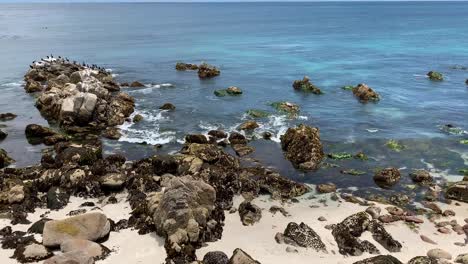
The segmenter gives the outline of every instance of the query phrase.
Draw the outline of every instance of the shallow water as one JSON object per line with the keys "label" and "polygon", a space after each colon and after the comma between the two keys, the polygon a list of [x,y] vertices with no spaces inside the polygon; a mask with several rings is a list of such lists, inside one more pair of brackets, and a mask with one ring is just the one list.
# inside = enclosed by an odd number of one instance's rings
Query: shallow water
{"label": "shallow water", "polygon": [[[186,133],[206,132],[214,127],[232,131],[247,118],[244,111],[253,108],[271,111],[272,117],[258,120],[261,126],[258,132],[271,131],[276,142],[288,126],[303,123],[319,127],[327,151],[347,151],[353,153],[362,150],[376,159],[367,162],[343,161],[344,165],[366,170],[369,174],[361,176],[344,176],[336,169],[304,174],[295,170],[283,159],[278,143],[259,140],[251,143],[258,148],[253,156],[278,169],[289,177],[307,182],[332,181],[343,187],[353,185],[374,187],[371,178],[373,167],[431,168],[450,180],[459,179],[458,169],[466,165],[462,157],[468,153],[468,146],[459,144],[459,140],[468,136],[444,134],[437,126],[450,123],[468,131],[468,87],[464,84],[468,70],[453,69],[454,64],[468,66],[468,15],[468,2],[370,3],[336,3],[132,4],[0,4],[0,55],[3,61],[0,65],[0,112],[14,112],[20,116],[15,120],[5,123],[9,137],[0,144],[18,161],[17,166],[39,162],[41,146],[31,147],[24,138],[23,130],[27,123],[45,123],[33,105],[33,98],[25,94],[19,84],[31,61],[50,54],[67,56],[78,61],[93,63],[112,69],[118,81],[127,82],[138,80],[149,85],[143,89],[127,89],[137,102],[137,111],[146,118],[139,124],[123,124],[124,137],[118,142],[107,142],[106,152],[124,151],[132,158],[177,151]],[[210,80],[199,80],[194,72],[176,72],[174,66],[177,61],[197,63],[204,61],[221,67],[221,76]],[[381,94],[382,100],[378,103],[361,104],[340,86],[365,82]],[[279,115],[267,103],[286,99],[301,106],[300,118],[292,119]],[[326,93],[320,96],[295,92],[290,85],[296,79],[301,79],[306,74]],[[243,96],[218,98],[212,94],[214,90],[234,85],[244,90]],[[393,154],[384,146],[388,139],[397,139],[408,145],[408,150]],[[431,82],[424,75],[430,70],[441,71],[446,78],[443,82]],[[172,102],[178,108],[173,112],[162,112],[157,108],[165,102]],[[160,151],[138,143],[166,144]],[[170,83],[173,87],[155,85]]]}

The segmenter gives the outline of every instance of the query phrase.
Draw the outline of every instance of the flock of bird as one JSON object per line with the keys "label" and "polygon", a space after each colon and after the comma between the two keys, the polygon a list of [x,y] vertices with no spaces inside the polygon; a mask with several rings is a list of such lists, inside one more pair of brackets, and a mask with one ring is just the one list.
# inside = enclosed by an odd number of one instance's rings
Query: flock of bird
{"label": "flock of bird", "polygon": [[29,66],[32,70],[35,67],[40,67],[44,66],[49,63],[57,61],[61,63],[72,64],[79,66],[85,67],[94,70],[98,70],[98,71],[103,73],[107,73],[106,69],[102,67],[99,67],[95,64],[90,65],[85,63],[86,62],[80,63],[76,61],[72,61],[65,57],[58,56],[58,58],[54,58],[52,54],[51,55],[46,57],[47,58],[42,58],[38,61],[33,61],[31,65]]}

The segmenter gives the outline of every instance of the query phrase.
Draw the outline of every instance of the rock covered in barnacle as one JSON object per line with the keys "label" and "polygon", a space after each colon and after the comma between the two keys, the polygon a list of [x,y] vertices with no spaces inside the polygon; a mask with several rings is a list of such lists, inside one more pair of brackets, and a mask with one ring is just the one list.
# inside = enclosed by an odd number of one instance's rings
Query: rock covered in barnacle
{"label": "rock covered in barnacle", "polygon": [[239,205],[239,209],[238,211],[242,222],[244,226],[252,225],[257,222],[259,222],[262,216],[262,213],[260,208],[256,205],[251,202],[246,200]]}
{"label": "rock covered in barnacle", "polygon": [[367,258],[363,260],[352,263],[354,264],[403,264],[403,263],[394,257],[390,255],[378,255],[380,256],[370,257],[372,258]]}
{"label": "rock covered in barnacle", "polygon": [[114,81],[110,73],[101,69],[94,67],[89,67],[67,61],[63,59],[51,59],[33,64],[31,69],[25,74],[26,90],[38,92],[38,96],[35,104],[43,116],[50,120],[57,121],[64,130],[76,131],[76,127],[85,127],[92,130],[102,130],[109,126],[114,126],[122,124],[127,117],[134,111],[134,102],[133,98],[126,94],[117,92],[121,89]]}
{"label": "rock covered in barnacle", "polygon": [[297,168],[308,170],[313,170],[317,169],[324,156],[323,148],[320,139],[319,129],[301,124],[295,128],[289,128],[284,135],[281,136],[281,145],[287,159],[291,161]]}
{"label": "rock covered in barnacle", "polygon": [[367,85],[365,84],[358,84],[357,86],[352,89],[353,94],[362,102],[367,102],[371,101],[376,102],[380,100],[380,95]]}
{"label": "rock covered in barnacle", "polygon": [[7,153],[4,149],[0,148],[0,169],[5,167],[8,166],[14,162],[14,160],[10,157],[9,157]]}
{"label": "rock covered in barnacle", "polygon": [[468,202],[468,181],[459,181],[461,182],[456,182],[456,183],[449,186],[446,191],[445,196],[446,198],[451,199],[458,200],[464,202]]}
{"label": "rock covered in barnacle", "polygon": [[312,248],[316,250],[316,251],[320,251],[327,252],[325,244],[322,241],[319,235],[310,227],[304,223],[298,224],[294,222],[290,222],[287,226],[283,234],[285,243],[301,247]]}
{"label": "rock covered in barnacle", "polygon": [[386,168],[377,171],[374,176],[374,180],[377,185],[383,188],[388,188],[394,185],[400,180],[401,176],[400,171],[396,168]]}

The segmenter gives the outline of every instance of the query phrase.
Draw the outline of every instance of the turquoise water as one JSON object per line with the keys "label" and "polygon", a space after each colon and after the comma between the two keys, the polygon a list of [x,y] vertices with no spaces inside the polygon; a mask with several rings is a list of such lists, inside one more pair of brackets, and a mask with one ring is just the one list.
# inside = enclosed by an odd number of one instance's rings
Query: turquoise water
{"label": "turquoise water", "polygon": [[[135,125],[126,124],[122,128],[125,135],[120,142],[108,142],[109,149],[120,148],[136,157],[154,153],[153,147],[129,144],[133,142],[166,143],[165,151],[177,150],[186,133],[205,132],[212,128],[232,130],[246,119],[244,112],[252,107],[269,111],[274,115],[258,122],[262,125],[258,132],[271,131],[276,141],[288,126],[303,123],[319,127],[327,149],[331,151],[338,144],[343,144],[346,151],[365,150],[378,153],[381,166],[407,159],[411,167],[427,167],[419,160],[433,157],[432,149],[443,149],[447,155],[436,159],[449,159],[454,164],[447,168],[452,175],[465,165],[460,153],[467,153],[467,147],[458,143],[465,135],[449,135],[440,131],[438,125],[449,124],[468,130],[468,88],[464,80],[468,78],[468,71],[453,66],[468,66],[468,2],[443,2],[345,3],[328,3],[126,4],[0,4],[0,90],[0,112],[10,111],[21,115],[15,122],[7,123],[10,136],[0,146],[10,151],[20,164],[27,164],[38,160],[40,146],[26,151],[23,130],[26,122],[44,123],[33,106],[33,99],[18,86],[31,61],[49,54],[64,55],[77,60],[97,64],[113,70],[118,81],[125,82],[138,80],[149,85],[146,89],[128,90],[137,100],[137,111],[145,116],[145,121]],[[175,72],[174,67],[177,61],[197,63],[204,61],[220,67],[222,76],[209,80],[199,80],[194,72]],[[349,91],[341,90],[342,85],[353,85],[364,82],[382,95],[380,103],[360,104]],[[432,147],[415,150],[410,154],[399,153],[397,160],[385,151],[384,142],[389,139],[424,142]],[[267,103],[286,99],[301,106],[300,118],[292,119],[276,114]],[[256,155],[274,164],[283,164],[277,143],[260,141]],[[326,93],[320,96],[295,92],[290,85],[296,79],[301,79],[305,74]],[[244,90],[243,96],[218,98],[213,95],[213,90],[236,85]],[[432,82],[424,76],[430,70],[441,71],[446,78],[443,82]],[[157,108],[165,102],[176,104],[177,110],[171,113],[162,112]],[[276,166],[292,177],[304,177],[286,166]],[[172,88],[155,86],[164,83],[174,84]],[[271,148],[278,153],[271,156]]]}

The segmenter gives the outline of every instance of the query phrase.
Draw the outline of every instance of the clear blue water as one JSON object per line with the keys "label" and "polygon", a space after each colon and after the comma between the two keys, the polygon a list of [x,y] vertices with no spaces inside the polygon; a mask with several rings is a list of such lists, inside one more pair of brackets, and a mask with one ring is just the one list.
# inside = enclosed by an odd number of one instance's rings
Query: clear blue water
{"label": "clear blue water", "polygon": [[[465,164],[459,153],[467,153],[467,147],[457,143],[463,137],[443,134],[436,126],[449,123],[468,130],[468,103],[467,70],[451,69],[455,65],[468,66],[468,2],[443,2],[329,3],[119,4],[0,4],[0,90],[0,112],[12,111],[21,115],[16,121],[6,124],[11,136],[0,144],[14,155],[21,165],[38,158],[26,151],[22,131],[26,122],[43,122],[33,105],[33,99],[13,84],[21,80],[31,61],[51,53],[112,68],[120,82],[141,81],[148,84],[172,83],[174,88],[150,88],[127,91],[137,99],[137,111],[144,114],[146,120],[136,125],[122,127],[126,136],[119,142],[109,142],[108,146],[126,149],[136,155],[146,155],[155,149],[133,144],[127,142],[167,143],[175,149],[185,133],[205,132],[214,127],[232,130],[245,119],[244,112],[252,107],[275,112],[266,103],[286,99],[301,106],[301,118],[292,120],[278,115],[259,121],[263,127],[258,131],[270,130],[277,137],[290,125],[305,123],[319,127],[327,149],[333,150],[336,144],[347,144],[349,151],[375,146],[369,152],[379,152],[380,160],[395,161],[382,147],[387,139],[423,141],[435,149],[446,148],[449,154],[455,149],[458,154],[448,159],[456,164],[449,168],[452,174]],[[176,72],[174,66],[177,61],[197,63],[204,61],[220,67],[222,76],[209,80],[199,80],[194,72]],[[340,86],[365,82],[381,94],[382,100],[376,104],[361,104],[347,91],[341,90]],[[290,85],[296,79],[301,79],[305,74],[326,93],[320,96],[295,92]],[[257,156],[273,164],[283,164],[278,144],[258,141],[257,145],[265,145],[266,152],[257,151]],[[213,95],[213,90],[237,85],[244,90],[243,96],[218,98]],[[431,82],[424,75],[430,70],[441,71],[447,79],[442,82]],[[171,113],[159,112],[158,107],[167,101],[176,105],[177,110]],[[424,148],[412,152],[412,160],[419,161],[432,150]],[[292,177],[300,176],[285,164],[282,169]],[[400,152],[397,160],[408,160]],[[378,129],[374,134],[367,129]]]}

